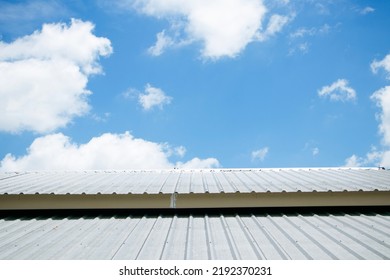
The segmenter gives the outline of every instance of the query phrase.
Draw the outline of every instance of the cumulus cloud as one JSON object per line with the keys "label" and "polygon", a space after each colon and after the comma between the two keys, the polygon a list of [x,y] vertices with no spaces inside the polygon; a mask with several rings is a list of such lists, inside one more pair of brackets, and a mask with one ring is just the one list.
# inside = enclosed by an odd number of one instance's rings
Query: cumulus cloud
{"label": "cumulus cloud", "polygon": [[385,58],[380,61],[374,60],[371,64],[371,69],[375,75],[378,71],[378,69],[383,69],[386,73],[387,71],[387,79],[390,79],[390,54],[388,54]]}
{"label": "cumulus cloud", "polygon": [[377,115],[380,121],[380,125],[379,126],[380,132],[383,136],[383,144],[390,146],[390,86],[387,86],[382,88],[377,91],[371,96],[372,100],[376,101],[377,106],[381,108],[381,112]]}
{"label": "cumulus cloud", "polygon": [[[375,101],[377,106],[379,107],[381,111],[377,116],[380,122],[379,126],[379,130],[382,136],[382,142],[387,151],[390,145],[390,86],[386,86],[373,93],[371,99]],[[390,53],[384,59],[380,61],[374,60],[371,64],[371,69],[375,74],[379,68],[383,68],[387,75],[387,78],[390,79]],[[390,166],[390,151],[384,152],[383,157],[382,164],[386,166]]]}
{"label": "cumulus cloud", "polygon": [[42,30],[36,31],[31,35],[22,37],[10,43],[0,42],[0,101],[0,130],[8,132],[15,133],[27,130],[42,133],[49,132],[65,126],[75,117],[85,115],[89,109],[87,97],[91,92],[86,88],[89,76],[93,74],[98,74],[102,72],[98,57],[111,55],[112,49],[109,39],[97,37],[92,33],[94,28],[92,23],[73,19],[69,25],[61,23],[43,25]]}
{"label": "cumulus cloud", "polygon": [[357,155],[353,154],[353,155],[346,159],[345,162],[345,166],[348,167],[360,167],[362,164],[361,165],[362,159],[360,159]]}
{"label": "cumulus cloud", "polygon": [[[212,1],[204,0],[137,0],[128,4],[140,13],[160,19],[168,20],[170,24],[169,28],[157,34],[157,41],[148,51],[153,55],[161,55],[167,48],[177,46],[186,45],[195,42],[202,43],[201,56],[205,58],[216,59],[223,57],[236,57],[250,42],[265,40],[281,30],[288,21],[290,17],[274,14],[270,16],[265,30],[262,26],[267,10],[262,0],[216,0]],[[122,1],[119,6],[123,7],[125,2]]]}
{"label": "cumulus cloud", "polygon": [[[356,166],[362,166],[370,164],[381,165],[379,166],[390,167],[390,86],[386,86],[376,91],[372,94],[371,98],[376,104],[380,108],[380,112],[376,115],[379,122],[379,132],[382,138],[382,146],[380,150],[373,148],[371,150],[365,157],[361,157],[353,155],[345,161],[347,165]],[[380,61],[374,60],[371,64],[371,68],[374,73],[377,73],[377,70],[381,68],[386,72],[388,80],[390,77],[390,53],[384,59]]]}
{"label": "cumulus cloud", "polygon": [[330,100],[335,101],[354,101],[356,98],[356,92],[353,88],[348,86],[348,81],[345,79],[338,79],[338,80],[330,85],[322,87],[319,91],[318,89],[318,95],[323,98],[328,97]]}
{"label": "cumulus cloud", "polygon": [[145,92],[144,93],[140,93],[138,97],[138,100],[140,104],[144,110],[150,110],[155,107],[160,107],[158,108],[162,109],[164,105],[167,105],[171,103],[172,99],[172,97],[166,95],[162,89],[153,87],[149,84],[147,84],[145,88]]}
{"label": "cumulus cloud", "polygon": [[217,159],[213,158],[202,159],[196,158],[184,163],[181,162],[173,163],[169,159],[173,154],[184,155],[186,149],[182,146],[174,148],[165,143],[157,143],[133,137],[129,132],[121,134],[116,134],[106,133],[98,137],[94,137],[88,142],[84,144],[78,144],[74,142],[68,137],[61,133],[47,135],[35,139],[28,149],[26,155],[16,157],[12,154],[8,154],[0,161],[0,171],[7,171],[50,170],[93,170],[116,169],[159,169],[172,168],[176,166],[182,168],[205,168],[218,167],[219,163]]}
{"label": "cumulus cloud", "polygon": [[[382,136],[382,143],[384,147],[384,150],[382,154],[381,165],[383,166],[390,167],[390,149],[389,151],[390,143],[390,86],[386,86],[376,91],[371,97],[373,101],[374,100],[381,111],[378,115],[378,118],[380,122],[379,126],[379,130]],[[390,79],[390,54],[388,54],[383,60],[379,61],[374,61],[371,65],[373,72],[376,73],[378,68],[383,68],[387,74],[387,78]]]}
{"label": "cumulus cloud", "polygon": [[258,150],[252,151],[251,156],[253,161],[258,160],[263,161],[268,153],[269,152],[269,148],[267,147],[263,147],[265,148],[262,148]]}
{"label": "cumulus cloud", "polygon": [[364,157],[360,157],[354,154],[345,160],[345,166],[348,167],[352,167],[371,166],[377,166],[382,165],[381,162],[384,155],[384,153],[380,151],[378,151],[376,147],[372,147],[370,152],[367,153]]}

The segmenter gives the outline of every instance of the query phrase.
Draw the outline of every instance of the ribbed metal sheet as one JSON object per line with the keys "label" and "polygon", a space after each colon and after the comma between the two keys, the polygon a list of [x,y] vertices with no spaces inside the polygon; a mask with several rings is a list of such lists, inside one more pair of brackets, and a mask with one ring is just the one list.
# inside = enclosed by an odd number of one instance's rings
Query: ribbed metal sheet
{"label": "ribbed metal sheet", "polygon": [[146,193],[150,194],[167,193],[233,193],[238,192],[242,193],[257,192],[295,192],[300,191],[304,192],[323,191],[371,191],[375,190],[386,191],[390,190],[390,171],[371,168],[362,169],[332,168],[319,168],[315,169],[247,169],[239,170],[235,169],[205,170],[171,170],[149,171],[112,171],[68,172],[46,172],[0,173],[0,194],[83,194],[110,194],[114,193],[121,194],[139,194]]}
{"label": "ribbed metal sheet", "polygon": [[236,215],[208,215],[123,216],[101,216],[53,218],[0,218],[0,259],[179,259],[341,259],[390,259],[390,214],[341,214],[281,215],[254,214]]}

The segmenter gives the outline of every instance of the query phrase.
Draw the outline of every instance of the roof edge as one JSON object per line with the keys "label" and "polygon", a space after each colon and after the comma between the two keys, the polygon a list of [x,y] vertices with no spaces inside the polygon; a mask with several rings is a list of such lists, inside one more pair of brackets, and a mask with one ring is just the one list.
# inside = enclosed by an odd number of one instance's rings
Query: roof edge
{"label": "roof edge", "polygon": [[388,170],[383,167],[346,167],[340,166],[342,167],[284,167],[276,168],[278,167],[270,168],[212,168],[204,169],[200,168],[184,169],[179,168],[155,169],[117,169],[95,170],[37,170],[15,171],[10,171],[0,172],[4,174],[11,174],[20,175],[30,173],[110,173],[133,172],[179,172],[203,172],[210,172],[217,171],[221,172],[228,171],[272,171],[295,170],[307,170],[305,171],[314,170]]}
{"label": "roof edge", "polygon": [[211,208],[234,208],[289,207],[309,207],[332,206],[390,206],[390,191],[379,191],[369,192],[355,191],[353,192],[310,192],[306,193],[300,192],[288,193],[290,192],[268,193],[213,193],[165,194],[116,194],[108,195],[104,194],[92,195],[87,194],[57,195],[52,194],[32,195],[0,195],[0,210],[63,209],[151,209],[158,208],[162,209]]}

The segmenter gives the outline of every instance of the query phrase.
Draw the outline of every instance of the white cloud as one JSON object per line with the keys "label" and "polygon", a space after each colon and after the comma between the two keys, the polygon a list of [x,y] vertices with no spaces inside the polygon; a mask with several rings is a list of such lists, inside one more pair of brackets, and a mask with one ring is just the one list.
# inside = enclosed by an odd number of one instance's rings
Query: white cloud
{"label": "white cloud", "polygon": [[157,169],[172,168],[176,166],[183,168],[205,168],[218,167],[219,163],[217,159],[213,158],[202,159],[196,158],[184,163],[180,162],[176,163],[172,163],[168,158],[174,153],[181,153],[185,152],[184,147],[171,148],[167,143],[156,143],[133,137],[129,132],[122,134],[115,134],[107,133],[93,138],[88,142],[84,144],[79,144],[75,143],[68,137],[60,133],[47,135],[35,139],[28,149],[26,155],[18,157],[8,154],[0,161],[0,171],[7,171],[48,170],[94,170],[117,169]]}
{"label": "white cloud", "polygon": [[380,151],[378,151],[376,147],[371,147],[371,151],[366,154],[365,157],[360,157],[354,154],[345,160],[345,166],[347,167],[351,167],[372,166],[382,166],[382,164],[384,153]]}
{"label": "white cloud", "polygon": [[186,153],[186,148],[183,146],[178,146],[180,147],[176,147],[174,150],[176,155],[180,157],[184,157],[184,156]]}
{"label": "white cloud", "polygon": [[356,99],[356,93],[354,89],[348,86],[348,81],[345,79],[338,79],[338,80],[330,85],[322,87],[318,92],[318,95],[323,98],[328,97],[333,101],[352,101]]}
{"label": "white cloud", "polygon": [[297,30],[290,34],[290,38],[295,39],[302,38],[308,36],[314,36],[318,34],[325,34],[329,32],[331,28],[328,24],[321,25],[323,26],[317,28],[315,27],[308,28],[304,27],[298,28]]}
{"label": "white cloud", "polygon": [[[390,86],[386,86],[373,93],[371,97],[372,100],[376,101],[377,106],[382,110],[378,116],[380,122],[379,126],[380,132],[383,136],[383,144],[390,147]],[[390,53],[381,61],[376,61],[372,62],[371,67],[374,73],[376,73],[378,68],[383,68],[388,75],[388,79],[390,79]]]}
{"label": "white cloud", "polygon": [[298,52],[303,53],[301,54],[306,54],[308,53],[310,48],[310,44],[307,42],[302,42],[304,43],[300,43],[295,46],[290,48],[288,54],[289,55],[293,55]]}
{"label": "white cloud", "polygon": [[354,154],[353,155],[345,160],[345,166],[348,167],[359,167],[363,164],[361,164],[362,159],[361,159],[357,156]]}
{"label": "white cloud", "polygon": [[380,89],[374,93],[371,97],[374,101],[376,101],[377,106],[381,108],[381,112],[378,116],[380,121],[380,125],[379,126],[380,132],[383,136],[383,144],[389,146],[390,146],[390,86],[387,86]]}
{"label": "white cloud", "polygon": [[309,29],[304,27],[301,27],[294,32],[290,34],[290,37],[294,39],[297,38],[301,38],[307,36],[311,36],[315,35],[317,31],[314,27]]}
{"label": "white cloud", "polygon": [[371,13],[375,11],[375,9],[369,6],[366,7],[360,10],[360,13],[364,15],[369,14],[367,13]]}
{"label": "white cloud", "polygon": [[262,148],[258,150],[252,151],[251,156],[253,161],[256,160],[258,160],[263,161],[268,153],[269,152],[269,148],[267,147],[263,147],[265,148]]}
{"label": "white cloud", "polygon": [[220,164],[218,160],[214,158],[200,159],[196,157],[191,160],[184,163],[178,162],[176,166],[177,168],[186,169],[203,169],[216,168],[220,167]]}
{"label": "white cloud", "polygon": [[92,23],[73,19],[70,25],[62,24],[44,24],[41,31],[36,31],[31,35],[22,37],[11,43],[0,42],[0,116],[0,130],[15,133],[27,130],[42,133],[49,132],[67,125],[74,117],[86,114],[89,109],[87,97],[90,93],[86,88],[89,75],[101,73],[102,69],[98,63],[99,56],[108,56],[112,51],[110,40],[91,34],[94,27]]}
{"label": "white cloud", "polygon": [[372,69],[373,73],[377,73],[378,71],[378,69],[382,69],[386,71],[387,73],[387,79],[390,79],[390,54],[388,54],[384,59],[380,61],[374,60],[371,64],[371,71]]}
{"label": "white cloud", "polygon": [[150,84],[147,84],[145,88],[145,93],[143,93],[139,94],[138,99],[138,100],[140,104],[143,108],[145,110],[149,110],[153,108],[154,107],[159,107],[161,110],[164,105],[167,105],[171,103],[172,99],[172,97],[168,96],[164,93],[164,91],[159,88],[152,87]]}
{"label": "white cloud", "polygon": [[174,45],[174,40],[165,34],[165,30],[163,30],[163,31],[157,34],[157,40],[155,44],[151,47],[148,50],[149,53],[154,56],[158,56],[162,54],[165,50],[166,49],[173,45]]}
{"label": "white cloud", "polygon": [[274,14],[276,15],[272,15],[268,23],[267,27],[265,31],[261,33],[258,33],[257,38],[261,41],[267,40],[268,38],[281,31],[284,26],[290,21],[290,17]]}
{"label": "white cloud", "polygon": [[[379,121],[379,131],[382,138],[382,146],[379,152],[376,148],[372,148],[370,152],[364,157],[359,157],[355,155],[352,156],[346,160],[346,164],[358,166],[372,164],[383,166],[389,168],[390,166],[390,97],[390,86],[385,86],[372,94],[371,99],[376,102],[376,105],[380,108],[380,112],[377,114],[377,118]],[[390,79],[390,53],[384,59],[380,61],[376,61],[376,60],[371,63],[371,69],[375,74],[379,68],[383,68],[388,76],[387,78]]]}
{"label": "white cloud", "polygon": [[318,147],[316,147],[312,149],[312,154],[313,156],[317,156],[318,155],[320,151]]}
{"label": "white cloud", "polygon": [[[193,42],[200,42],[202,46],[201,54],[203,58],[216,59],[226,56],[229,57],[235,57],[251,42],[265,39],[280,31],[289,19],[289,17],[275,14],[269,17],[267,28],[263,30],[262,23],[268,10],[261,0],[189,0],[185,1],[179,0],[137,0],[134,2],[127,3],[141,13],[160,19],[165,19],[169,21],[170,25],[169,29],[161,32],[157,35],[157,42],[148,51],[153,55],[161,55],[166,48],[176,46],[186,45]],[[123,9],[124,4],[123,0],[121,6]]]}

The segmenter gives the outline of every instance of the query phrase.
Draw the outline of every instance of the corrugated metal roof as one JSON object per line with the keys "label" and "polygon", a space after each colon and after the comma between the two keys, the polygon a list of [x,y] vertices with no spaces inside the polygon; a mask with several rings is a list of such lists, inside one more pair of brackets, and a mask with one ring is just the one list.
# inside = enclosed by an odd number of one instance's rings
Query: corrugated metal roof
{"label": "corrugated metal roof", "polygon": [[390,213],[372,214],[341,214],[279,215],[258,214],[232,215],[201,215],[119,216],[111,215],[107,216],[14,218],[10,217],[0,219],[0,259],[390,259]]}
{"label": "corrugated metal roof", "polygon": [[373,168],[313,168],[311,169],[222,169],[200,170],[165,170],[143,171],[100,171],[78,172],[40,172],[0,173],[0,194],[89,194],[113,194],[140,194],[177,193],[181,194],[190,193],[219,193],[282,192],[311,192],[316,191],[320,192],[333,191],[390,191],[390,171]]}

